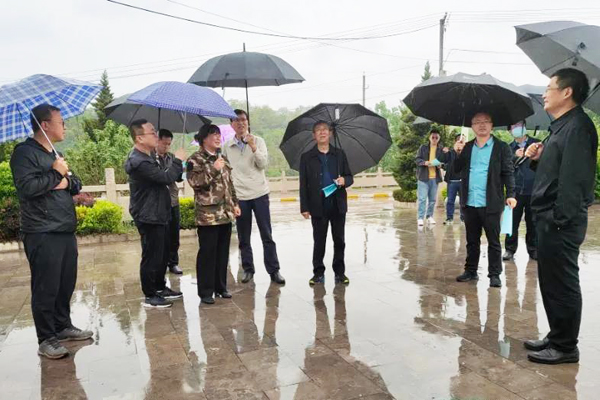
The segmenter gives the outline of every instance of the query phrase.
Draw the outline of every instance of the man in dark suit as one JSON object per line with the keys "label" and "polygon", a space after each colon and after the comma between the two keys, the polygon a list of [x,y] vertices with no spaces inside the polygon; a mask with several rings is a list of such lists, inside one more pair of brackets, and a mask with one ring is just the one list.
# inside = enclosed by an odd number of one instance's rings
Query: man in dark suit
{"label": "man in dark suit", "polygon": [[460,141],[455,143],[454,150],[458,155],[454,164],[455,171],[461,175],[461,184],[460,201],[465,221],[467,245],[467,255],[464,273],[456,278],[460,283],[478,279],[477,271],[479,262],[482,228],[485,232],[488,243],[488,276],[490,280],[490,287],[501,287],[500,275],[502,271],[502,248],[500,242],[500,222],[505,203],[512,208],[516,206],[514,177],[513,172],[513,156],[509,145],[491,136],[493,123],[491,115],[481,111],[472,118],[471,125],[476,137],[467,143]]}
{"label": "man in dark suit", "polygon": [[[323,263],[328,227],[331,224],[334,247],[333,267],[336,283],[348,284],[349,280],[345,274],[344,252],[345,248],[345,220],[347,209],[347,194],[345,188],[352,185],[353,179],[345,153],[340,149],[330,146],[330,139],[333,130],[327,122],[320,121],[313,124],[313,134],[316,144],[312,149],[302,155],[300,163],[300,200],[301,212],[305,219],[312,219],[314,245],[313,252],[313,269],[314,275],[309,282],[312,285],[324,282],[325,267]],[[323,189],[333,184],[338,188],[327,197]]]}

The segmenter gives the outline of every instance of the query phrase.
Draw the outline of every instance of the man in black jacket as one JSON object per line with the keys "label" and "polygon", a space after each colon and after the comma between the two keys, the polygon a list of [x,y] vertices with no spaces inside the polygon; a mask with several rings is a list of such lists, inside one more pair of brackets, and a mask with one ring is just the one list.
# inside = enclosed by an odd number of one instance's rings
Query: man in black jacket
{"label": "man in black jacket", "polygon": [[537,260],[537,239],[531,206],[531,195],[533,184],[535,177],[535,173],[530,167],[530,159],[521,162],[525,149],[532,144],[539,142],[539,140],[528,136],[526,132],[525,122],[524,121],[511,125],[509,129],[515,139],[510,145],[515,165],[514,173],[515,177],[516,195],[517,205],[514,210],[513,217],[513,221],[512,234],[505,237],[505,252],[502,259],[506,261],[513,259],[518,247],[518,233],[519,227],[523,214],[525,215],[526,229],[526,245],[528,253],[531,259]]}
{"label": "man in black jacket", "polygon": [[182,178],[182,160],[186,155],[177,154],[169,168],[163,168],[159,162],[155,152],[158,142],[158,136],[152,124],[142,119],[131,122],[130,133],[134,143],[134,147],[125,163],[125,170],[129,176],[130,194],[130,213],[137,227],[141,237],[142,251],[142,258],[140,266],[140,273],[142,290],[146,298],[144,306],[154,308],[163,308],[173,306],[170,300],[182,298],[182,293],[166,287],[165,276],[167,268],[169,242],[168,225],[171,213],[171,201],[168,185]]}
{"label": "man in black jacket", "polygon": [[536,169],[536,177],[533,188],[531,206],[534,212],[538,237],[538,270],[540,289],[550,328],[548,335],[543,340],[530,340],[525,342],[525,348],[536,352],[528,354],[529,361],[550,364],[578,362],[580,353],[577,347],[582,305],[578,261],[579,249],[585,238],[587,228],[588,208],[593,202],[597,159],[598,137],[594,124],[581,107],[589,92],[588,78],[580,71],[569,68],[554,72],[544,95],[545,110],[555,118],[550,127],[550,135],[544,142],[534,144],[527,148],[526,154],[532,161],[531,167]]}
{"label": "man in black jacket", "polygon": [[461,141],[455,143],[454,149],[458,156],[454,163],[455,171],[461,174],[461,185],[460,202],[463,209],[466,230],[467,246],[467,255],[464,273],[456,278],[460,283],[478,279],[477,271],[480,257],[480,244],[482,229],[485,231],[488,242],[488,276],[490,280],[490,287],[501,287],[500,275],[502,271],[502,248],[500,242],[500,222],[505,203],[513,209],[516,205],[512,154],[509,145],[490,135],[493,125],[491,114],[480,112],[471,119],[471,126],[477,138],[465,144]]}
{"label": "man in black jacket", "polygon": [[[454,164],[456,157],[456,152],[451,151],[444,167],[446,171],[444,178],[444,180],[447,184],[446,218],[444,222],[445,225],[449,225],[453,223],[456,197],[459,193],[461,184],[461,179],[460,174],[455,171]],[[462,136],[461,132],[455,132],[455,143],[461,140]],[[461,222],[464,220],[462,208],[459,207],[460,211],[460,218]]]}
{"label": "man in black jacket", "polygon": [[[313,124],[313,134],[316,144],[313,148],[301,156],[300,167],[300,202],[301,212],[305,219],[311,218],[314,242],[313,253],[313,271],[314,275],[308,284],[324,283],[324,277],[325,267],[323,261],[325,250],[328,227],[331,223],[332,235],[334,246],[334,254],[332,267],[334,271],[336,283],[348,284],[349,280],[345,274],[344,252],[345,248],[345,220],[347,209],[347,198],[346,187],[353,185],[353,179],[345,153],[340,149],[330,146],[331,128],[327,122],[320,121]],[[326,196],[323,189],[335,183],[337,189],[331,195]]]}
{"label": "man in black jacket", "polygon": [[58,342],[90,339],[94,334],[90,331],[82,331],[72,325],[70,315],[70,301],[76,284],[78,251],[75,233],[77,225],[75,209],[72,196],[78,194],[81,189],[81,180],[71,173],[65,160],[54,152],[53,143],[64,140],[65,132],[64,123],[59,109],[47,104],[42,104],[32,110],[31,122],[34,132],[34,136],[17,145],[11,158],[10,164],[21,210],[21,229],[25,252],[31,269],[31,288],[32,292],[31,305],[39,345],[38,354],[54,359],[63,357],[69,354],[68,350]]}

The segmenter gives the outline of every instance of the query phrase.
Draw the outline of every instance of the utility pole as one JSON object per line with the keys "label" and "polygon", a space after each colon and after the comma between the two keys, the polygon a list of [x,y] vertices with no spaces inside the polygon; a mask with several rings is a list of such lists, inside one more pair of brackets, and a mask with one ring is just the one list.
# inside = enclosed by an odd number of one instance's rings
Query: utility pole
{"label": "utility pole", "polygon": [[445,76],[445,72],[443,68],[444,56],[443,48],[444,46],[444,36],[446,24],[447,17],[447,13],[445,13],[444,17],[440,19],[439,43],[439,76]]}
{"label": "utility pole", "polygon": [[366,106],[366,77],[364,72],[363,71],[362,89],[362,104],[365,108]]}

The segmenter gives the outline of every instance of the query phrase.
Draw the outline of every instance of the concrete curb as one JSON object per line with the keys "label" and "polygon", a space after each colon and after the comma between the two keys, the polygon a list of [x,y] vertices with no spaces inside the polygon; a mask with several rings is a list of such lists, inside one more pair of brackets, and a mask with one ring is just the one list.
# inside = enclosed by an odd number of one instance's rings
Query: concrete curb
{"label": "concrete curb", "polygon": [[[389,193],[373,193],[369,194],[348,194],[347,197],[349,200],[366,199],[387,199],[393,196]],[[299,197],[282,197],[278,199],[271,199],[275,201],[286,202],[294,202],[299,201]]]}

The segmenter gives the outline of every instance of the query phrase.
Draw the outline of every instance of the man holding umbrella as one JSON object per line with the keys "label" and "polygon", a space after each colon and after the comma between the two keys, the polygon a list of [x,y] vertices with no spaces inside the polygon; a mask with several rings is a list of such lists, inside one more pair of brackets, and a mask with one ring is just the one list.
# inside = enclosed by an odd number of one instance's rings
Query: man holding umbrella
{"label": "man holding umbrella", "polygon": [[526,348],[535,352],[528,355],[529,361],[548,364],[572,363],[579,362],[578,337],[581,320],[582,299],[579,278],[578,256],[580,247],[585,238],[587,228],[588,208],[593,203],[597,157],[598,135],[594,125],[581,106],[589,91],[588,79],[583,72],[568,67],[553,73],[544,96],[545,109],[555,118],[550,127],[550,135],[544,142],[532,144],[524,154],[532,160],[532,167],[537,171],[532,193],[531,206],[535,214],[538,237],[538,272],[541,293],[550,328],[548,335],[543,340],[529,340],[524,343]]}
{"label": "man holding umbrella", "polygon": [[513,157],[509,145],[491,136],[493,124],[492,117],[488,112],[478,112],[471,120],[471,126],[476,136],[474,140],[467,143],[461,141],[455,142],[454,149],[458,156],[454,164],[455,171],[461,174],[461,187],[460,202],[463,209],[466,230],[467,246],[467,255],[464,273],[456,278],[460,283],[478,279],[478,269],[482,228],[488,241],[488,276],[490,280],[490,287],[501,287],[500,275],[502,271],[502,248],[500,242],[500,228],[501,216],[505,203],[512,208],[516,207],[514,176],[513,171]]}

